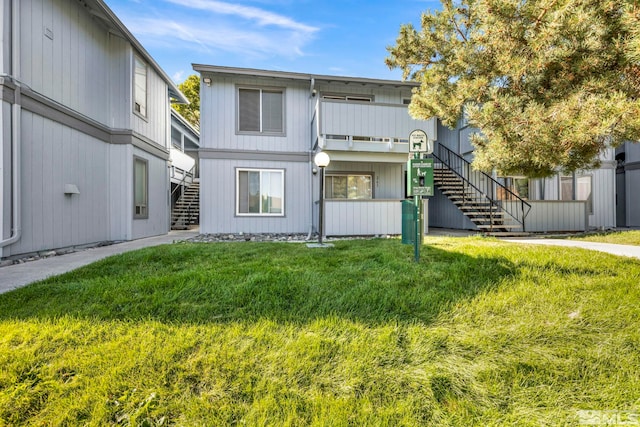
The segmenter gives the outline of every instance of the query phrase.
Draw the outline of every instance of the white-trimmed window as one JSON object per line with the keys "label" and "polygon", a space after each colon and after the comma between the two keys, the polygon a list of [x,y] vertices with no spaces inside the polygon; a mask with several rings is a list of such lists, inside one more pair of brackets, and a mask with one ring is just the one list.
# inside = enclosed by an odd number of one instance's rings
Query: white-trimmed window
{"label": "white-trimmed window", "polygon": [[577,200],[582,200],[586,201],[587,211],[588,215],[593,213],[592,182],[592,175],[574,175],[572,176],[560,176],[560,199],[564,201]]}
{"label": "white-trimmed window", "polygon": [[285,125],[284,121],[285,114],[284,89],[272,88],[238,88],[237,117],[238,133],[264,134],[271,135],[284,135],[285,131]]}
{"label": "white-trimmed window", "polygon": [[373,199],[373,174],[367,173],[327,173],[325,176],[325,198],[330,199]]}
{"label": "white-trimmed window", "polygon": [[240,216],[247,215],[284,216],[284,170],[280,169],[236,169],[236,214]]}
{"label": "white-trimmed window", "polygon": [[134,55],[133,91],[133,110],[135,113],[145,117],[147,116],[147,64],[138,55]]}
{"label": "white-trimmed window", "polygon": [[148,161],[142,158],[134,157],[134,177],[133,181],[134,189],[134,219],[144,219],[148,218]]}

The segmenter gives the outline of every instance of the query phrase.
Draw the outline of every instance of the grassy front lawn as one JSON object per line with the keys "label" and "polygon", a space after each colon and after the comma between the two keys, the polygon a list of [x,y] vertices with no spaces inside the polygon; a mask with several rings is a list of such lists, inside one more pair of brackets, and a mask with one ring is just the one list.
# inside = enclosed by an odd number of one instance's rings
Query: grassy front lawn
{"label": "grassy front lawn", "polygon": [[640,261],[576,249],[525,246],[477,238],[429,238],[419,264],[413,263],[413,248],[394,240],[340,241],[331,249],[309,249],[300,244],[271,243],[174,244],[116,256],[67,274],[0,296],[0,425],[153,425],[425,426],[578,425],[578,410],[640,411]]}
{"label": "grassy front lawn", "polygon": [[607,243],[629,245],[636,245],[640,246],[640,230],[634,230],[630,231],[608,232],[603,233],[587,234],[587,235],[571,237],[571,239]]}

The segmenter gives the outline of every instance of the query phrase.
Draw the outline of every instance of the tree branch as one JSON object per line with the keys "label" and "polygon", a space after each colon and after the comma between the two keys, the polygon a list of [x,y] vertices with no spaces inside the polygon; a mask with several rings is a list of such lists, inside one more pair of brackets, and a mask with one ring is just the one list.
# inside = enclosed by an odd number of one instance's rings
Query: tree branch
{"label": "tree branch", "polygon": [[466,36],[461,30],[455,18],[455,13],[453,13],[451,17],[451,21],[455,28],[457,33],[461,36],[464,42],[466,42],[468,41]]}
{"label": "tree branch", "polygon": [[543,10],[539,15],[536,20],[534,24],[534,29],[537,29],[542,20],[547,13],[557,2],[557,0],[553,0],[550,5],[543,9]]}

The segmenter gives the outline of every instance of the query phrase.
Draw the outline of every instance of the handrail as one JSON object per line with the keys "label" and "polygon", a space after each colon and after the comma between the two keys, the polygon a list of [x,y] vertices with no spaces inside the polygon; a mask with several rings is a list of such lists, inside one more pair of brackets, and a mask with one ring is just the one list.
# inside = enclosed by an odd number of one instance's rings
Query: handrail
{"label": "handrail", "polygon": [[[176,191],[181,188],[184,188],[185,182],[187,177],[191,177],[193,183],[194,175],[195,177],[194,170],[196,166],[195,164],[189,171],[184,171],[183,169],[179,168],[177,168],[183,171],[183,176],[177,187],[171,192],[171,196],[173,196]],[[172,174],[174,170],[175,171],[176,167],[175,166],[171,166],[172,170]]]}
{"label": "handrail", "polygon": [[[508,188],[484,172],[473,170],[470,162],[446,147],[438,143],[437,148],[437,153],[433,153],[434,158],[446,166],[453,172],[461,178],[465,184],[469,186],[478,194],[487,200],[491,206],[497,207],[506,213],[522,226],[522,231],[525,232],[525,220],[531,209],[531,205]],[[504,202],[516,202],[514,203],[502,203]]]}
{"label": "handrail", "polygon": [[[194,171],[196,166],[195,164],[189,171],[185,171],[181,169],[183,172],[183,176],[181,180],[177,186],[171,193],[170,198],[173,204],[173,196],[175,192],[179,189],[181,190],[180,198],[182,198],[184,194],[184,190],[187,177],[191,177],[192,183],[195,175]],[[193,215],[193,210],[191,204],[187,208],[187,214],[183,215],[187,220],[188,222],[192,219]],[[171,226],[175,225],[174,224],[172,219]],[[172,166],[172,171],[176,169]]]}

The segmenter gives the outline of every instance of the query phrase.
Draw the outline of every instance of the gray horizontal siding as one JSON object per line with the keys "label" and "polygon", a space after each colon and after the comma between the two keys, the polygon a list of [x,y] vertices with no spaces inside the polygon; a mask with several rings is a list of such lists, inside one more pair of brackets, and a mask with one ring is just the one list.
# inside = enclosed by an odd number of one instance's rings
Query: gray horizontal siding
{"label": "gray horizontal siding", "polygon": [[589,228],[612,228],[616,226],[616,215],[615,208],[616,204],[615,177],[615,167],[611,164],[603,164],[603,168],[585,173],[592,176],[592,189],[593,211],[592,215],[589,215]]}
{"label": "gray horizontal siding", "polygon": [[[203,112],[201,134],[201,148],[209,148],[247,151],[263,151],[296,152],[309,150],[311,116],[310,114],[309,85],[302,82],[281,82],[271,79],[238,78],[234,79],[222,77],[214,77],[211,86],[201,85],[201,108]],[[239,135],[236,131],[237,122],[236,111],[236,93],[238,85],[252,87],[277,87],[285,89],[285,136]]]}
{"label": "gray horizontal siding", "polygon": [[[201,207],[200,229],[202,233],[307,233],[311,225],[311,165],[305,162],[260,161],[254,160],[230,160],[200,159],[200,169],[201,173],[200,182],[200,199]],[[285,169],[285,215],[281,217],[236,216],[236,168],[279,169]]]}
{"label": "gray horizontal siding", "polygon": [[325,235],[330,236],[369,235],[396,235],[401,234],[402,218],[402,206],[400,200],[351,200],[347,201],[331,200],[325,200]]}
{"label": "gray horizontal siding", "polygon": [[168,149],[169,104],[167,84],[152,67],[148,66],[147,105],[147,118],[139,118],[132,113],[131,91],[132,57],[133,51],[129,42],[112,34],[74,0],[20,0],[21,22],[21,79],[34,91],[83,115],[112,128],[129,129]]}
{"label": "gray horizontal siding", "polygon": [[[103,123],[108,124],[109,113],[108,102],[110,85],[104,83],[109,81],[108,31],[94,20],[84,9],[80,8],[78,2],[66,0],[20,0],[21,22],[20,40],[22,60],[21,68],[22,72],[21,79],[33,90]],[[45,31],[50,31],[52,39],[46,36]]]}
{"label": "gray horizontal siding", "polygon": [[358,103],[343,101],[335,101],[323,100],[320,104],[320,132],[324,135],[328,134],[373,137],[407,138],[413,129],[423,129],[431,139],[437,139],[436,118],[426,121],[413,119],[409,114],[406,106],[401,104]]}
{"label": "gray horizontal siding", "polygon": [[[109,187],[109,173],[106,160],[109,156],[108,144],[47,119],[23,111],[22,130],[22,166],[21,170],[22,190],[22,238],[16,243],[4,249],[3,256],[110,240],[109,205],[110,201],[106,191]],[[64,184],[76,184],[81,194],[64,195]]]}
{"label": "gray horizontal siding", "polygon": [[588,228],[586,210],[586,202],[582,201],[529,201],[531,209],[525,220],[525,227],[527,232],[558,232],[583,231]]}

